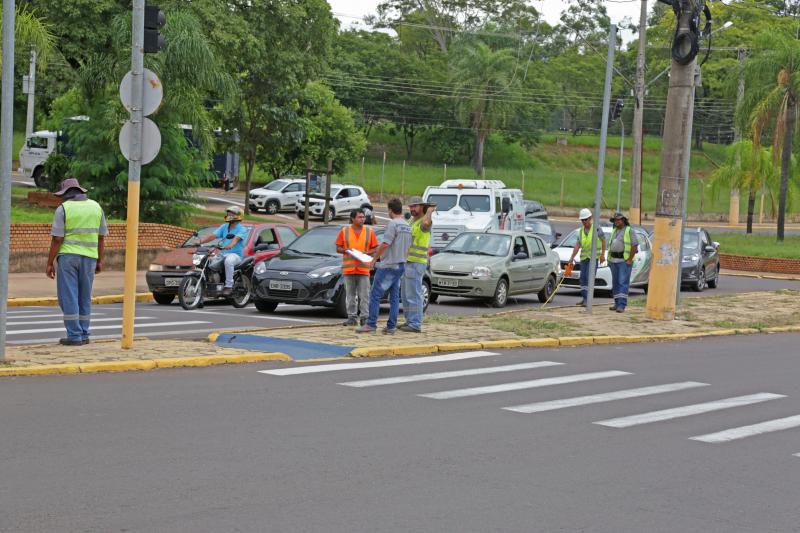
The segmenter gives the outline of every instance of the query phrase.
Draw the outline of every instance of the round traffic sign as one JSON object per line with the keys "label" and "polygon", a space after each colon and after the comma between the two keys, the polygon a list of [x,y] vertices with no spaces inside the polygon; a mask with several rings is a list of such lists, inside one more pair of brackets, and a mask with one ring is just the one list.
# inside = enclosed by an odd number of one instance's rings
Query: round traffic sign
{"label": "round traffic sign", "polygon": [[[156,111],[161,104],[163,97],[163,87],[157,75],[146,67],[143,71],[144,79],[142,97],[143,95],[142,110],[143,116],[149,115]],[[124,107],[130,112],[132,109],[131,99],[132,81],[132,74],[129,70],[125,75],[119,86],[119,92],[121,101]]]}
{"label": "round traffic sign", "polygon": [[[159,152],[161,144],[161,137],[159,128],[151,119],[143,118],[143,125],[141,151],[141,164],[145,165],[153,161]],[[119,143],[122,154],[128,160],[130,160],[131,139],[133,131],[133,125],[130,121],[126,121],[121,130],[119,136]]]}

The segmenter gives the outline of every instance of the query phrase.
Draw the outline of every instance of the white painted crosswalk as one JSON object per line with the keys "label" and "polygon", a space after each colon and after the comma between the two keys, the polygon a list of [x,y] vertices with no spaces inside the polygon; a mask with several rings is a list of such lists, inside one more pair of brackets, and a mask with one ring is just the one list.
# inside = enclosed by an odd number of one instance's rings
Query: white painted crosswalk
{"label": "white painted crosswalk", "polygon": [[691,440],[709,443],[721,443],[772,432],[785,430],[800,427],[800,415],[796,415],[779,419],[767,421],[750,425],[709,434],[700,436],[690,437]]}

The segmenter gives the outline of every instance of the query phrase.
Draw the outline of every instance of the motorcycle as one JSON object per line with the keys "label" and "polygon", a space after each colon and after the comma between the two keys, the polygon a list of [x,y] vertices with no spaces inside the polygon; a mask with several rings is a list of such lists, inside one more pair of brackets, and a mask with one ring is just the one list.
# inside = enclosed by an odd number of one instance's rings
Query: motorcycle
{"label": "motorcycle", "polygon": [[[235,267],[232,293],[228,296],[223,296],[223,292],[225,276],[224,269],[224,257],[217,254],[219,247],[200,247],[193,255],[193,263],[197,269],[186,274],[179,287],[178,296],[180,305],[186,310],[202,307],[205,299],[225,298],[236,308],[242,308],[248,305],[252,296],[252,276],[254,265],[254,257],[248,257]],[[234,238],[231,234],[227,238]]]}

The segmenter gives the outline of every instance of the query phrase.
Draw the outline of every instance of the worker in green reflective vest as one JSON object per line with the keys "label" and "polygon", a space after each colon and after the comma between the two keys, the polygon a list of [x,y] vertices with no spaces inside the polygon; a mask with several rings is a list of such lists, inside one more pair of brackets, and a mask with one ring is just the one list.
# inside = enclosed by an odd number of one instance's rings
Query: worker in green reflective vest
{"label": "worker in green reflective vest", "polygon": [[100,205],[86,196],[87,190],[81,186],[77,179],[70,178],[63,181],[56,195],[63,199],[63,203],[56,209],[51,231],[51,244],[45,273],[50,279],[56,278],[58,299],[68,337],[60,339],[60,344],[74,346],[89,343],[92,289],[95,274],[101,272],[104,246],[104,238],[108,232],[105,216]]}
{"label": "worker in green reflective vest", "polygon": [[422,331],[422,326],[424,307],[423,278],[428,265],[432,220],[432,216],[436,204],[427,204],[420,196],[413,196],[409,201],[409,208],[411,212],[412,219],[410,223],[412,236],[412,242],[408,252],[403,279],[402,295],[403,299],[403,312],[406,323],[398,328],[402,331],[418,333]]}

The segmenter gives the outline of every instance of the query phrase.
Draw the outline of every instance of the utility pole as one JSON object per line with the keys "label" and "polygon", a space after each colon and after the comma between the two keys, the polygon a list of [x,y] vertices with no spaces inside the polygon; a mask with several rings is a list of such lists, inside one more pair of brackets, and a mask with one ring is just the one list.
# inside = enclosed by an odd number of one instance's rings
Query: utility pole
{"label": "utility pole", "polygon": [[634,109],[632,131],[633,138],[632,159],[631,200],[629,215],[632,224],[641,224],[642,170],[643,148],[643,128],[645,85],[645,60],[647,21],[647,0],[641,0],[638,47],[636,65],[636,74],[634,92]]}
{"label": "utility pole", "polygon": [[29,73],[27,77],[27,84],[23,83],[24,88],[26,88],[27,100],[26,133],[26,139],[32,135],[34,126],[34,116],[36,73],[36,67],[37,55],[36,51],[32,49],[29,69]]}
{"label": "utility pole", "polygon": [[2,89],[0,99],[1,104],[0,115],[0,362],[5,361],[6,325],[7,311],[10,228],[12,162],[13,122],[14,58],[15,0],[3,0],[2,23]]}
{"label": "utility pole", "polygon": [[[741,47],[737,52],[739,63],[740,71],[738,83],[737,100],[737,110],[741,106],[744,96],[745,85],[744,80],[743,69],[747,54],[747,50]],[[737,225],[739,221],[739,215],[740,197],[738,188],[732,187],[730,193],[729,216],[729,225]],[[738,124],[734,121],[734,143],[738,143],[741,139],[741,132]]]}
{"label": "utility pole", "polygon": [[674,320],[676,306],[676,290],[681,268],[682,215],[685,198],[685,182],[688,178],[689,165],[686,159],[690,157],[690,146],[692,131],[692,117],[697,43],[700,37],[692,23],[694,17],[698,16],[700,8],[695,0],[676,0],[672,7],[678,15],[677,28],[672,45],[672,63],[665,118],[665,128],[662,143],[661,162],[655,220],[653,249],[654,253],[646,307],[646,317],[658,320]]}

